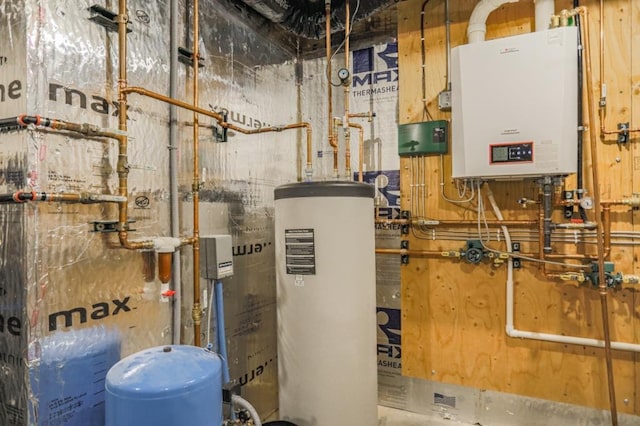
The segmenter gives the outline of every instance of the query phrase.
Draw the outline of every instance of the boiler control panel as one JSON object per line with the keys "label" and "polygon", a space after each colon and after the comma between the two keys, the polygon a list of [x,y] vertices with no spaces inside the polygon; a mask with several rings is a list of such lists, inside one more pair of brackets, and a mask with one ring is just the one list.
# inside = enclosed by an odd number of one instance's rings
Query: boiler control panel
{"label": "boiler control panel", "polygon": [[501,144],[496,144],[490,145],[490,164],[533,162],[533,142],[517,142],[519,143]]}

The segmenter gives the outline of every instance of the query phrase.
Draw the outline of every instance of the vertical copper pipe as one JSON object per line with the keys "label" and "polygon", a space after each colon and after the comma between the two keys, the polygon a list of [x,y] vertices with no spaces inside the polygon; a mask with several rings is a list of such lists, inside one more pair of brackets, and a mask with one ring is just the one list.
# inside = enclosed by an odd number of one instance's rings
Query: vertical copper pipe
{"label": "vertical copper pipe", "polygon": [[[597,240],[599,286],[602,309],[602,319],[604,332],[605,354],[605,362],[606,362],[612,425],[617,426],[618,424],[613,369],[607,297],[608,291],[604,273],[604,232],[602,220],[601,192],[599,176],[599,167],[597,145],[597,131],[595,125],[596,117],[593,90],[593,86],[589,32],[589,26],[588,13],[586,7],[582,6],[574,10],[581,15],[583,24],[582,26],[583,32],[584,57],[587,80],[586,86],[589,109],[589,120],[590,146],[592,165],[593,192],[595,217],[599,219],[597,223]],[[601,26],[603,16],[601,14]]]}
{"label": "vertical copper pipe", "polygon": [[606,106],[606,99],[604,91],[605,83],[604,58],[604,0],[599,0],[599,48],[600,84],[600,104],[599,113],[601,137],[604,137],[605,132]]}
{"label": "vertical copper pipe", "polygon": [[336,138],[334,134],[332,125],[333,117],[332,98],[332,80],[331,57],[331,0],[325,0],[325,10],[326,54],[327,68],[326,72],[327,82],[328,110],[328,114],[327,118],[328,124],[328,141],[333,150],[333,159],[334,177],[338,177],[338,147]]}
{"label": "vertical copper pipe", "polygon": [[[119,0],[118,25],[118,45],[119,67],[118,84],[119,122],[119,130],[126,134],[127,130],[127,98],[124,90],[127,85],[127,45],[126,26],[128,18],[127,15],[127,0]],[[119,141],[119,150],[117,167],[117,171],[119,179],[119,195],[127,197],[128,193],[127,181],[128,175],[128,164],[127,153],[128,137],[124,134]],[[124,247],[127,238],[127,203],[123,202],[119,207],[119,240]]]}
{"label": "vertical copper pipe", "polygon": [[[118,55],[119,59],[118,78],[119,127],[123,134],[119,136],[119,147],[117,169],[119,184],[118,194],[126,198],[128,194],[128,181],[129,167],[127,153],[128,146],[127,125],[127,98],[125,90],[127,86],[127,24],[128,20],[127,9],[127,0],[119,0],[118,23]],[[153,248],[153,242],[149,241],[143,242],[130,242],[128,239],[128,209],[127,201],[119,203],[118,235],[121,246],[130,249],[138,249]]]}
{"label": "vertical copper pipe", "polygon": [[[600,105],[598,114],[600,121],[600,137],[602,138],[606,135],[616,135],[620,133],[618,130],[606,130],[606,97],[604,91],[605,83],[605,71],[604,60],[605,56],[604,47],[605,42],[604,19],[604,0],[599,0],[599,16],[600,20],[599,27],[600,36],[599,34],[600,43],[599,47],[600,71]],[[631,128],[626,130],[629,133],[635,133],[640,132],[640,128]]]}
{"label": "vertical copper pipe", "polygon": [[364,137],[363,126],[357,123],[353,123],[349,122],[349,127],[359,129],[359,155],[358,178],[358,182],[363,182],[363,168],[364,146]]}
{"label": "vertical copper pipe", "polygon": [[[194,324],[194,345],[199,347],[201,344],[201,325],[202,311],[200,301],[200,258],[199,235],[199,165],[199,115],[194,111],[193,116],[193,178],[192,187],[193,209],[193,240],[192,244],[193,254],[193,299],[192,317]],[[199,60],[199,0],[193,0],[193,104],[197,109],[199,102],[198,84]]]}
{"label": "vertical copper pipe", "polygon": [[306,170],[305,172],[307,176],[307,180],[311,180],[313,175],[312,156],[312,129],[310,123],[306,128]]}
{"label": "vertical copper pipe", "polygon": [[[350,142],[351,138],[349,124],[350,94],[350,78],[343,82],[344,110],[343,126],[345,137],[345,171],[346,177],[350,180],[352,180],[351,175],[351,155]],[[344,65],[345,69],[349,70],[350,38],[350,8],[349,1],[345,1],[345,34],[344,57]]]}

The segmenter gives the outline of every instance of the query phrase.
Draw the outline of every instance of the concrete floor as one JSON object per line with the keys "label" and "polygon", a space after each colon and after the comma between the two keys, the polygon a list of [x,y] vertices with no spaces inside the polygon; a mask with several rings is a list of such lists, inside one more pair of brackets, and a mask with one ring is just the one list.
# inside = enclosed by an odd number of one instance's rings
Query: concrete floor
{"label": "concrete floor", "polygon": [[[379,421],[378,426],[444,426],[469,425],[469,423],[462,423],[451,420],[440,420],[431,418],[427,416],[387,407],[379,406],[378,409],[378,417]],[[277,416],[275,415],[265,420],[276,420]]]}
{"label": "concrete floor", "polygon": [[379,426],[442,426],[465,425],[469,425],[469,423],[461,423],[457,421],[441,419],[441,420],[423,415],[400,410],[381,406],[378,409]]}

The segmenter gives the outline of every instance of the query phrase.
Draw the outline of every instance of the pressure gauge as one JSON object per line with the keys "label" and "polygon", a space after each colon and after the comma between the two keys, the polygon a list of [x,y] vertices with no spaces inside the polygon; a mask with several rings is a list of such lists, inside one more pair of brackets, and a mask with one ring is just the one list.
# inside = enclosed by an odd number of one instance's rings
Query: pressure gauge
{"label": "pressure gauge", "polygon": [[583,209],[588,210],[592,209],[593,207],[593,201],[591,197],[583,197],[580,201],[580,205]]}
{"label": "pressure gauge", "polygon": [[341,81],[344,82],[349,79],[350,75],[350,73],[348,69],[344,68],[340,68],[338,71],[338,76]]}

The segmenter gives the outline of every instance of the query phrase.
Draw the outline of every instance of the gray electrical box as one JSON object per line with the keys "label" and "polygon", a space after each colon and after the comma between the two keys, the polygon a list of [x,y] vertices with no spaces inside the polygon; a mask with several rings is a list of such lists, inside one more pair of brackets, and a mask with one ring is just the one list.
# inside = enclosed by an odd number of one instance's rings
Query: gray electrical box
{"label": "gray electrical box", "polygon": [[200,269],[202,277],[208,279],[221,279],[233,275],[233,263],[232,240],[230,235],[209,235],[200,237]]}

